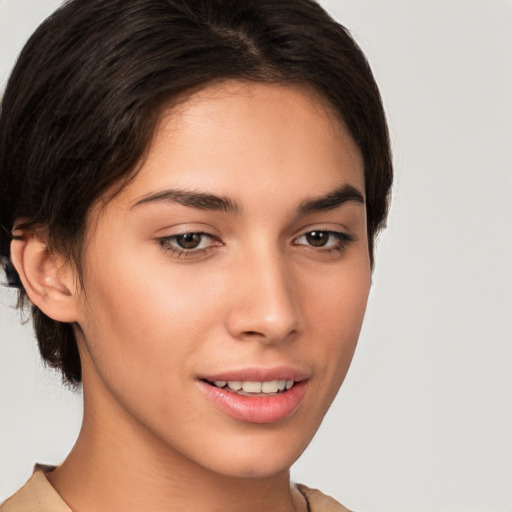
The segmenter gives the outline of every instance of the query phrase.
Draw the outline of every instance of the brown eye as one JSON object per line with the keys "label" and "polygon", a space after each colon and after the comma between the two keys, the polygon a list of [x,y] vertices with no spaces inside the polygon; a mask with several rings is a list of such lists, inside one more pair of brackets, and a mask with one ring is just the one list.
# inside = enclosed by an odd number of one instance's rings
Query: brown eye
{"label": "brown eye", "polygon": [[222,245],[221,242],[210,234],[202,232],[191,232],[187,233],[179,234],[158,239],[159,244],[166,252],[170,252],[176,255],[182,256],[187,255],[191,256],[201,254],[213,247]]}
{"label": "brown eye", "polygon": [[297,246],[302,246],[317,249],[317,251],[336,251],[343,252],[347,245],[355,240],[353,236],[347,233],[334,231],[329,231],[313,230],[302,235],[294,240],[293,244]]}
{"label": "brown eye", "polygon": [[305,237],[308,244],[312,246],[318,247],[325,246],[329,240],[331,233],[322,231],[313,231],[306,234]]}
{"label": "brown eye", "polygon": [[201,233],[188,233],[181,235],[175,236],[176,243],[180,248],[187,249],[194,249],[198,247],[203,239],[205,235]]}

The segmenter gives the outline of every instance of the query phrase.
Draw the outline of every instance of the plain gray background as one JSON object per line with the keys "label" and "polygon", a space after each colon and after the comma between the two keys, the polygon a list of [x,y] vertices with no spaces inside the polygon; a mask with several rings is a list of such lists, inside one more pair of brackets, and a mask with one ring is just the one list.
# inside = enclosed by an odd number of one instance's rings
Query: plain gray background
{"label": "plain gray background", "polygon": [[[350,28],[370,60],[385,101],[393,143],[396,181],[388,229],[378,245],[377,264],[367,316],[354,362],[344,386],[314,441],[292,472],[294,478],[336,497],[347,506],[359,511],[404,512],[512,512],[512,501],[512,71],[512,3],[507,0],[325,0],[321,3],[342,23]],[[17,489],[30,475],[34,461],[59,464],[76,438],[81,418],[81,397],[61,388],[59,378],[41,367],[30,326],[20,326],[18,313],[13,310],[14,295],[3,287],[0,292],[0,502]],[[0,0],[0,90],[24,41],[42,19],[60,3],[55,0]]]}

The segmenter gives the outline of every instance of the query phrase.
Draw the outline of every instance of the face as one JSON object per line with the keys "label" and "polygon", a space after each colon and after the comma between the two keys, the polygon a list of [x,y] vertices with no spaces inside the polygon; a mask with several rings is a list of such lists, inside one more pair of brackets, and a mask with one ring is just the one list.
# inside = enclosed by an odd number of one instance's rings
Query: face
{"label": "face", "polygon": [[363,162],[360,153],[342,124],[307,90],[282,86],[229,82],[202,90],[162,117],[153,142],[136,178],[100,210],[90,229],[84,255],[84,292],[79,300],[78,319],[87,415],[105,409],[119,435],[136,430],[148,449],[228,476],[265,476],[285,471],[307,446],[342,383],[350,363],[361,326],[370,284],[370,271],[364,200]]}

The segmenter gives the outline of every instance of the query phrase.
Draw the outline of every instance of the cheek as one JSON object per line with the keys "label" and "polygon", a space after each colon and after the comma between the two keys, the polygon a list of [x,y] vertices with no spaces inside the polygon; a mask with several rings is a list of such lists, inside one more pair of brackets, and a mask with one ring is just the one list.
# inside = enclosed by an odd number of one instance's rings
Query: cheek
{"label": "cheek", "polygon": [[119,257],[111,260],[100,269],[94,269],[86,283],[90,306],[94,311],[87,312],[89,317],[96,315],[103,317],[102,321],[109,325],[111,329],[130,332],[125,333],[136,343],[135,337],[141,330],[147,336],[153,332],[171,335],[173,330],[169,326],[187,325],[193,334],[194,327],[199,328],[196,321],[198,309],[208,305],[208,297],[204,292],[200,277],[195,273],[187,272],[166,263],[165,258],[155,258],[151,250],[139,255],[126,248]]}
{"label": "cheek", "polygon": [[307,287],[304,294],[309,304],[302,309],[309,317],[309,323],[317,325],[325,330],[328,338],[332,340],[357,337],[363,320],[370,288],[370,267],[364,264],[364,259],[360,262],[356,260],[355,264],[341,268],[334,272],[309,280]]}
{"label": "cheek", "polygon": [[163,390],[172,382],[176,383],[180,377],[194,362],[194,358],[205,332],[212,328],[215,321],[218,302],[200,286],[199,276],[184,276],[182,271],[171,273],[168,268],[153,265],[139,266],[129,259],[118,258],[89,274],[85,283],[87,295],[82,324],[89,352],[97,371],[114,386],[121,382],[135,393],[142,389],[151,390],[159,382]]}
{"label": "cheek", "polygon": [[353,356],[361,328],[366,308],[370,286],[370,270],[368,265],[363,261],[333,274],[311,286],[306,294],[308,305],[302,308],[306,318],[306,323],[315,334],[314,339],[308,348],[310,357],[316,357],[325,374],[325,378],[331,382],[331,386],[337,388],[342,383]]}

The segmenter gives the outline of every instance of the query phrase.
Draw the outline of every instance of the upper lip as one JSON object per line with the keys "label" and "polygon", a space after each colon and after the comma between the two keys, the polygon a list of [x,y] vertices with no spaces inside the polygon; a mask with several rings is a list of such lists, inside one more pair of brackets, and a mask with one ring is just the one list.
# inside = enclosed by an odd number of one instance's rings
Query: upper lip
{"label": "upper lip", "polygon": [[225,370],[209,374],[202,375],[198,378],[211,382],[220,381],[249,381],[264,382],[278,380],[288,380],[301,381],[309,378],[309,372],[288,366],[276,366],[274,367],[250,367]]}

